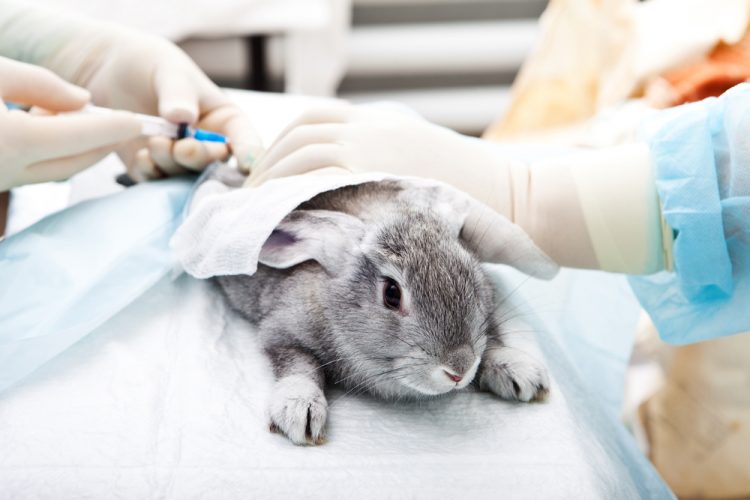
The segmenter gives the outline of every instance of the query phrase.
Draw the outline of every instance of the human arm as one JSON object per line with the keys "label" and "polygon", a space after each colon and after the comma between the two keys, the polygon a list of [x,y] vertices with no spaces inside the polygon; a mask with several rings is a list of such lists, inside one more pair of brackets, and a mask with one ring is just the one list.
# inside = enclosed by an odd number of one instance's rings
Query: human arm
{"label": "human arm", "polygon": [[283,132],[261,160],[248,183],[258,184],[272,178],[334,167],[353,172],[382,171],[397,175],[430,177],[447,183],[468,193],[522,227],[542,250],[561,265],[635,274],[649,274],[669,267],[671,235],[663,230],[658,198],[652,175],[648,146],[641,144],[589,152],[578,152],[548,160],[529,163],[516,160],[494,144],[461,135],[412,115],[383,110],[343,106],[310,111],[303,115]]}

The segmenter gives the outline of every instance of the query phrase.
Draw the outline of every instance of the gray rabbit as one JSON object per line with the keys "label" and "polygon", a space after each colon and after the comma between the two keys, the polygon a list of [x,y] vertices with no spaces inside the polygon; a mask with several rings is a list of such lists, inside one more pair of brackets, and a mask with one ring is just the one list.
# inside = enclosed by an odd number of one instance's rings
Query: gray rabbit
{"label": "gray rabbit", "polygon": [[255,276],[222,276],[216,278],[231,307],[257,327],[264,349],[271,361],[276,379],[270,403],[271,428],[284,433],[294,444],[321,444],[328,411],[324,383],[340,384],[352,392],[365,391],[385,399],[424,398],[464,388],[473,381],[481,389],[505,399],[528,401],[545,398],[549,387],[548,375],[535,346],[514,315],[503,319],[502,304],[480,261],[504,262],[536,275],[554,274],[556,268],[521,230],[487,208],[442,187],[405,181],[390,180],[343,188],[318,195],[289,214],[264,244]]}

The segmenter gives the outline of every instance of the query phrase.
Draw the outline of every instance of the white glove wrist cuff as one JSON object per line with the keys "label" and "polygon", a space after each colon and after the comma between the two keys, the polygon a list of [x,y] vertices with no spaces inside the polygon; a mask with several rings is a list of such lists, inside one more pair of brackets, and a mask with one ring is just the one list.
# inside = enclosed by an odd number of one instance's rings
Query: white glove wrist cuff
{"label": "white glove wrist cuff", "polygon": [[635,144],[589,153],[576,158],[569,170],[578,192],[578,197],[590,238],[600,269],[631,274],[648,274],[669,268],[671,264],[671,233],[661,215],[661,209],[651,169],[651,161],[648,146],[644,144]]}

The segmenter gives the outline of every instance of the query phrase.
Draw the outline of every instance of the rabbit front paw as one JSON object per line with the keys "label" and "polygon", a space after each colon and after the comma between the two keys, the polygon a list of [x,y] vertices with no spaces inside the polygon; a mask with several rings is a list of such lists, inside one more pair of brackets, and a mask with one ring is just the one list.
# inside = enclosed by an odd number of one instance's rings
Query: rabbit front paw
{"label": "rabbit front paw", "polygon": [[313,381],[303,376],[294,375],[285,377],[276,382],[271,398],[270,409],[271,424],[270,428],[272,432],[280,432],[284,434],[294,443],[298,445],[318,445],[324,443],[324,429],[327,416],[327,401],[321,388]]}
{"label": "rabbit front paw", "polygon": [[481,390],[491,392],[506,400],[517,400],[525,402],[534,401],[542,401],[548,396],[550,384],[546,367],[534,357],[518,349],[509,347],[490,348],[483,357],[480,370],[479,386]]}

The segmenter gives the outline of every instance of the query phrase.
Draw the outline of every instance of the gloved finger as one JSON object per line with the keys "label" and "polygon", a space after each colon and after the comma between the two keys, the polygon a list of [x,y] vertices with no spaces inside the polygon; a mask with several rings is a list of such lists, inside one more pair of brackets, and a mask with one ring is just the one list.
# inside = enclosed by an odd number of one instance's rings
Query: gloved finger
{"label": "gloved finger", "polygon": [[199,88],[192,79],[182,71],[169,66],[163,66],[157,70],[154,80],[154,88],[158,101],[159,115],[173,123],[184,123],[193,124],[199,119]]}
{"label": "gloved finger", "polygon": [[174,145],[173,152],[175,160],[181,165],[192,170],[201,170],[214,161],[226,160],[230,154],[227,145],[222,143],[200,141],[189,138],[177,141]]}
{"label": "gloved finger", "polygon": [[[91,96],[87,90],[67,82],[48,70],[34,65],[19,62],[4,58],[0,58],[0,98],[7,101],[22,104],[38,106],[54,112],[70,111],[79,109],[89,102]],[[0,106],[0,112],[6,111],[4,106]]]}
{"label": "gloved finger", "polygon": [[238,113],[233,117],[229,119],[224,128],[226,134],[230,141],[232,151],[237,160],[240,171],[248,174],[264,153],[264,148],[259,135],[253,126],[250,120],[245,114],[238,110]]}
{"label": "gloved finger", "polygon": [[325,167],[308,172],[306,175],[337,175],[352,174],[352,171],[343,167],[334,166],[330,167]]}
{"label": "gloved finger", "polygon": [[33,116],[51,116],[55,114],[54,112],[46,110],[46,109],[40,107],[34,106],[33,106],[26,112]]}
{"label": "gloved finger", "polygon": [[136,151],[132,168],[128,169],[129,173],[134,170],[137,174],[135,176],[131,175],[134,181],[138,182],[142,180],[147,180],[160,179],[166,177],[166,175],[154,162],[149,152],[148,148],[143,148]]}
{"label": "gloved finger", "polygon": [[23,175],[24,179],[24,183],[33,183],[64,180],[69,178],[81,171],[95,164],[112,152],[112,148],[108,146],[104,146],[82,154],[48,160],[36,163],[26,168]]}
{"label": "gloved finger", "polygon": [[156,136],[150,138],[148,144],[148,151],[153,162],[166,174],[170,176],[185,174],[187,171],[176,162],[173,156],[173,147],[176,142],[166,137]]}
{"label": "gloved finger", "polygon": [[324,107],[312,108],[304,112],[283,129],[272,145],[270,149],[279,141],[294,129],[303,125],[345,123],[354,118],[355,112],[354,107],[348,104],[334,104]]}
{"label": "gloved finger", "polygon": [[343,164],[343,146],[336,144],[311,144],[303,147],[292,153],[267,169],[263,172],[253,173],[247,181],[247,186],[257,186],[271,179],[304,174],[315,170],[332,167],[339,167],[349,171],[349,166]]}
{"label": "gloved finger", "polygon": [[201,120],[201,126],[211,130],[219,131],[229,138],[232,152],[237,160],[239,169],[243,172],[247,173],[254,167],[264,151],[263,144],[250,119],[240,108],[233,104],[226,103],[208,112]]}
{"label": "gloved finger", "polygon": [[292,153],[305,146],[313,144],[336,143],[341,137],[344,130],[344,124],[328,124],[308,125],[301,125],[295,128],[275,143],[266,153],[255,169],[261,173],[269,167],[278,163],[284,158]]}
{"label": "gloved finger", "polygon": [[[329,166],[316,169],[305,173],[305,175],[339,175],[352,174],[353,172],[347,168],[336,166]],[[248,179],[244,185],[246,187],[256,187],[271,179],[270,177],[267,177],[260,175],[253,179]]]}
{"label": "gloved finger", "polygon": [[148,147],[148,138],[144,137],[139,137],[139,138],[129,141],[121,145],[116,151],[119,158],[133,180],[140,182],[144,180],[140,174],[135,172],[133,168],[137,152],[141,149]]}
{"label": "gloved finger", "polygon": [[113,149],[122,142],[136,138],[141,135],[141,123],[129,112],[115,112],[107,115],[30,116],[25,113],[15,113],[14,139],[20,148],[26,148],[33,162],[76,155],[109,145]]}
{"label": "gloved finger", "polygon": [[[271,151],[293,131],[303,126],[307,126],[329,124],[343,124],[348,122],[355,117],[355,108],[348,104],[334,104],[324,107],[312,108],[304,112],[284,128],[274,141],[268,151]],[[268,166],[269,162],[264,161],[263,157],[259,162]],[[260,170],[265,170],[262,166]]]}

